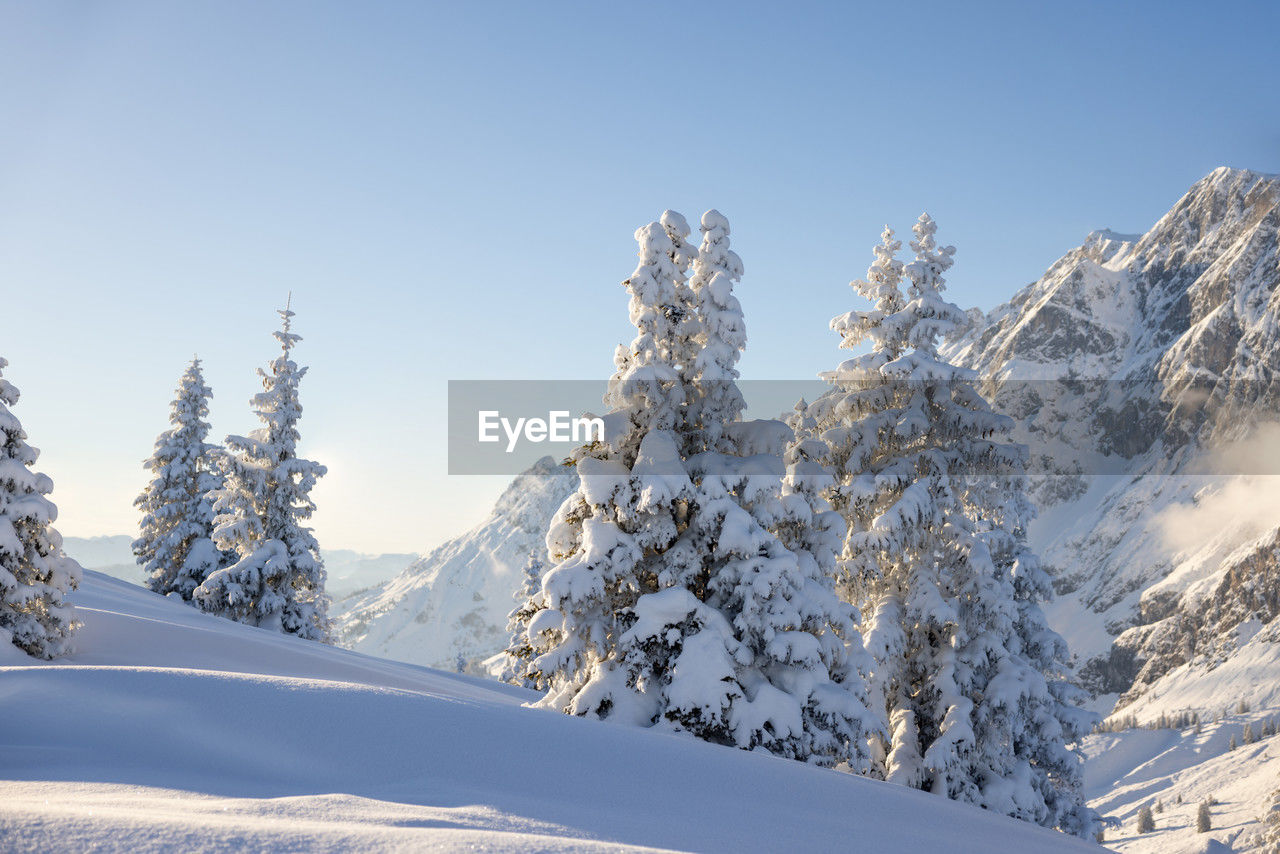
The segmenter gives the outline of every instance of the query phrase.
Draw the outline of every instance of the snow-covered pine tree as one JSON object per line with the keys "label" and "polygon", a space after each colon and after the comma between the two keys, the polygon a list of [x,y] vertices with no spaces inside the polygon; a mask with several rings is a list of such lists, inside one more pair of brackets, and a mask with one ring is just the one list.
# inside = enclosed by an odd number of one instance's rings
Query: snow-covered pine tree
{"label": "snow-covered pine tree", "polygon": [[740,304],[732,291],[733,285],[745,272],[740,257],[730,247],[728,220],[715,209],[705,212],[701,219],[702,240],[694,264],[694,274],[689,283],[695,305],[700,330],[697,354],[686,368],[695,386],[688,405],[689,438],[685,454],[694,454],[706,450],[735,452],[734,443],[724,437],[726,427],[738,419],[746,406],[736,382],[739,376],[736,364],[746,343],[745,325]]}
{"label": "snow-covered pine tree", "polygon": [[869,351],[841,364],[836,370],[820,375],[834,387],[807,408],[828,448],[827,459],[835,475],[835,484],[827,493],[834,508],[849,522],[847,535],[853,539],[843,548],[837,578],[840,590],[847,600],[856,603],[870,599],[867,588],[883,575],[883,550],[859,548],[855,541],[879,518],[897,503],[914,479],[914,472],[904,458],[908,446],[895,429],[907,404],[902,387],[888,379],[880,370],[901,355],[908,347],[900,314],[905,302],[900,287],[903,265],[895,256],[902,246],[886,226],[865,280],[854,281],[850,285],[873,304],[871,311],[852,311],[831,320],[831,328],[841,336],[841,348],[856,349],[870,343]]}
{"label": "snow-covered pine tree", "polygon": [[327,472],[323,465],[297,456],[300,381],[307,372],[291,359],[291,351],[301,337],[291,331],[292,310],[281,310],[282,330],[273,334],[283,349],[267,370],[258,369],[265,390],[251,398],[252,408],[265,426],[246,436],[227,436],[228,453],[224,457],[225,486],[215,495],[215,544],[236,555],[236,562],[211,574],[195,592],[193,597],[202,609],[241,622],[328,643],[329,639],[328,597],[325,591],[326,572],[312,530],[303,524],[316,509],[309,495],[318,478]]}
{"label": "snow-covered pine tree", "polygon": [[[1100,815],[1084,803],[1081,759],[1067,747],[1089,733],[1097,725],[1097,716],[1081,708],[1088,695],[1068,679],[1069,650],[1063,638],[1049,627],[1041,605],[1053,598],[1052,581],[1026,543],[1026,526],[1034,512],[1019,477],[990,476],[970,478],[966,495],[972,512],[986,523],[978,529],[1005,584],[1011,585],[1017,616],[1001,644],[1010,654],[986,688],[994,712],[985,713],[988,765],[1001,750],[999,740],[1009,738],[1013,761],[1004,766],[1007,774],[1016,778],[1028,770],[1036,797],[1023,799],[1015,788],[1004,812],[1087,839],[1100,825]],[[999,809],[993,797],[988,795],[989,808]]]}
{"label": "snow-covered pine tree", "polygon": [[[52,481],[46,475],[32,471],[40,451],[26,443],[26,433],[11,410],[20,396],[17,388],[0,376],[0,433],[4,440],[0,452],[0,644],[11,643],[33,657],[50,659],[70,652],[70,638],[79,624],[74,619],[74,609],[64,601],[67,593],[78,586],[82,568],[62,551],[62,538],[53,526],[58,511],[48,495],[52,490]],[[0,357],[0,372],[9,362]]]}
{"label": "snow-covered pine tree", "polygon": [[1154,818],[1151,809],[1149,805],[1143,805],[1138,811],[1136,819],[1136,831],[1139,835],[1154,832],[1155,828]]}
{"label": "snow-covered pine tree", "polygon": [[675,349],[665,356],[676,369],[683,383],[686,402],[691,399],[690,386],[695,378],[691,368],[700,351],[703,332],[701,321],[696,310],[697,302],[688,274],[691,266],[698,257],[698,248],[689,242],[690,228],[685,218],[676,211],[666,210],[659,221],[671,242],[668,255],[673,265],[674,300],[663,308],[668,313],[667,320],[671,327],[670,343]]}
{"label": "snow-covered pine tree", "polygon": [[213,520],[213,493],[223,488],[223,478],[217,463],[218,446],[205,441],[210,427],[206,419],[211,391],[204,381],[198,359],[194,359],[179,381],[176,396],[171,405],[170,427],[157,438],[153,455],[143,464],[154,476],[134,503],[142,512],[140,535],[131,546],[145,573],[148,588],[162,595],[173,593],[188,601],[205,578],[228,559],[212,542]]}
{"label": "snow-covered pine tree", "polygon": [[515,591],[516,607],[509,613],[507,627],[510,637],[505,653],[506,657],[504,666],[500,676],[501,681],[532,689],[541,688],[537,675],[529,670],[535,653],[529,641],[528,629],[529,623],[535,614],[542,609],[541,586],[544,563],[537,555],[530,555],[524,569],[522,586]]}
{"label": "snow-covered pine tree", "polygon": [[[832,509],[824,494],[834,485],[834,479],[825,462],[830,450],[817,435],[817,424],[803,398],[787,421],[793,435],[784,455],[786,470],[780,497],[780,511],[770,527],[786,548],[798,557],[800,577],[805,579],[809,595],[822,604],[822,619],[833,627],[835,637],[844,642],[844,654],[829,654],[827,668],[832,680],[856,697],[860,719],[858,734],[848,734],[858,745],[848,761],[850,769],[859,774],[878,776],[884,764],[878,748],[887,736],[886,724],[868,690],[874,665],[864,649],[859,626],[862,617],[856,608],[840,601],[835,592],[838,559],[848,527],[839,513]],[[805,713],[809,714],[817,710],[816,705]]]}
{"label": "snow-covered pine tree", "polygon": [[[934,221],[925,214],[913,228],[915,260],[904,268],[893,259],[899,245],[887,228],[866,280],[853,285],[875,304],[870,311],[851,312],[832,321],[849,348],[870,340],[871,350],[826,375],[835,387],[813,406],[838,477],[830,497],[849,524],[840,576],[848,596],[873,614],[865,640],[879,672],[872,689],[883,698],[893,733],[885,768],[887,779],[1083,835],[1093,835],[1096,816],[1080,802],[1078,760],[1064,745],[1087,728],[1087,717],[1070,705],[1070,690],[1059,674],[1065,646],[1046,626],[1038,604],[1049,594],[1048,583],[1026,546],[1021,529],[1030,509],[1016,479],[1002,475],[1020,470],[1026,449],[1008,442],[1009,420],[994,413],[974,387],[974,376],[939,359],[936,339],[965,316],[939,295],[955,249],[936,245]],[[905,298],[898,288],[904,274],[910,284]]]}
{"label": "snow-covered pine tree", "polygon": [[[663,225],[656,222],[636,230],[640,263],[624,284],[629,294],[629,315],[638,332],[630,347],[620,345],[615,355],[615,371],[605,396],[607,433],[603,441],[590,443],[575,454],[581,486],[560,507],[546,536],[551,565],[543,575],[541,600],[531,598],[527,637],[536,653],[529,675],[550,689],[544,705],[574,714],[590,714],[649,725],[656,718],[657,710],[623,706],[631,692],[628,669],[618,660],[616,647],[641,592],[657,590],[657,569],[671,559],[666,553],[675,543],[692,489],[676,447],[684,402],[684,383],[674,364],[675,354],[688,352],[692,345],[682,338],[687,309],[676,284],[680,274],[676,248]],[[590,684],[594,689],[607,682],[616,689],[617,699],[589,701],[582,696]]]}
{"label": "snow-covered pine tree", "polygon": [[[714,365],[725,389],[695,422],[684,405],[687,383],[678,360],[690,347],[681,319],[678,253],[668,231],[656,222],[637,231],[641,263],[626,285],[631,294],[631,318],[639,331],[631,348],[620,353],[609,391],[606,441],[583,449],[577,462],[582,486],[562,507],[547,537],[553,564],[543,578],[544,608],[530,618],[528,637],[540,654],[532,669],[552,686],[542,705],[572,713],[688,732],[705,740],[826,764],[866,764],[862,746],[870,716],[859,698],[860,685],[850,671],[842,633],[853,636],[852,622],[820,575],[823,559],[790,551],[757,517],[783,520],[780,455],[788,430],[777,422],[742,424],[734,365],[741,347],[726,343],[743,322],[727,274],[706,275],[707,303],[723,334],[702,333],[718,353],[710,360],[702,349],[692,365]],[[727,222],[709,212],[703,223],[720,237],[703,243],[717,254],[699,259],[698,269],[708,270],[712,256],[727,259]],[[681,448],[717,447],[687,458]]]}
{"label": "snow-covered pine tree", "polygon": [[[703,237],[691,284],[702,326],[702,348],[692,365],[696,377],[686,430],[687,466],[698,492],[684,537],[703,559],[696,572],[674,573],[671,580],[720,612],[736,634],[724,644],[739,666],[735,675],[742,697],[722,693],[723,686],[700,674],[702,686],[689,679],[671,693],[680,699],[666,717],[709,740],[767,749],[775,753],[826,765],[844,762],[857,771],[868,770],[867,736],[879,732],[878,718],[866,709],[865,670],[855,612],[838,602],[828,575],[844,526],[817,493],[828,473],[810,457],[818,449],[797,444],[784,466],[778,463],[793,435],[787,425],[774,421],[741,421],[745,403],[737,386],[737,363],[746,341],[742,309],[731,288],[744,272],[740,258],[729,247],[729,222],[714,209],[701,217]],[[677,626],[670,616],[637,635],[651,643]]]}
{"label": "snow-covered pine tree", "polygon": [[922,787],[924,783],[916,726],[907,703],[905,678],[910,650],[905,610],[914,569],[929,551],[930,541],[923,535],[937,523],[927,484],[920,482],[914,455],[923,447],[918,420],[910,418],[911,390],[882,371],[907,351],[911,317],[902,311],[906,303],[901,291],[903,264],[894,257],[902,245],[886,226],[865,279],[852,282],[853,289],[873,303],[870,311],[852,311],[831,320],[831,326],[841,337],[841,347],[855,349],[869,343],[870,349],[822,375],[834,387],[808,407],[829,449],[827,459],[836,477],[827,497],[849,525],[836,579],[843,597],[872,617],[865,627],[867,650],[876,663],[870,685],[874,703],[885,710],[891,729],[891,741],[878,744],[876,777],[893,772],[897,781]]}

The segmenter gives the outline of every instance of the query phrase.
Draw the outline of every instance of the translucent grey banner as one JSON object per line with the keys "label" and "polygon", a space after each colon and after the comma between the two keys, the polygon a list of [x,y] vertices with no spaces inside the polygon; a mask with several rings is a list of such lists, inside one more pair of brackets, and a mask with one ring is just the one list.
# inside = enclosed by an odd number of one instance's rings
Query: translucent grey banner
{"label": "translucent grey banner", "polygon": [[[997,445],[1011,441],[1022,445],[1015,458],[1000,450],[983,453],[985,437],[975,437],[970,460],[954,475],[1118,475],[1139,473],[1280,475],[1280,394],[1268,385],[1232,385],[1230,389],[1170,387],[1159,381],[1061,379],[1057,380],[1015,380],[977,385],[995,412],[1011,419],[1011,433],[990,437]],[[451,475],[516,475],[547,455],[560,462],[584,444],[620,427],[603,402],[607,381],[454,380],[448,385],[448,468]],[[816,379],[739,381],[737,385],[746,403],[745,419],[781,419],[790,415],[801,398],[819,415],[819,432],[831,427],[869,398],[924,401],[926,386],[908,381],[884,384],[829,383]],[[750,452],[762,453],[761,436],[777,440],[780,431],[739,425],[731,429]],[[943,393],[962,396],[971,384],[959,383]],[[710,456],[698,464],[712,472],[718,462]],[[573,466],[552,466],[549,471],[573,474]],[[720,390],[694,387],[692,396]]]}

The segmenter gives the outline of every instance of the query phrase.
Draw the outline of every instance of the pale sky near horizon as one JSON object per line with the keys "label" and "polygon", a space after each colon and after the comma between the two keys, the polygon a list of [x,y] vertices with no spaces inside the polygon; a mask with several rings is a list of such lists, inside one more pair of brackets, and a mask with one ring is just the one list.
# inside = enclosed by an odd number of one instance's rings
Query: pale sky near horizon
{"label": "pale sky near horizon", "polygon": [[959,247],[949,296],[963,306],[994,307],[1096,228],[1143,232],[1196,180],[1220,164],[1280,173],[1280,86],[1275,85],[1280,3],[991,4],[613,3],[38,2],[0,2],[0,276],[6,301],[5,376],[24,392],[16,410],[54,483],[63,534],[85,536],[135,531],[134,499],[178,377],[196,352],[214,389],[214,438],[256,427],[246,401],[259,387],[253,370],[275,357],[276,310],[293,291],[298,362],[311,366],[303,385],[302,451],[330,468],[316,493],[315,528],[323,546],[375,552],[423,551],[482,519],[506,479],[445,475],[445,384],[451,379],[603,379],[615,345],[631,338],[621,281],[634,267],[633,230],[672,207],[693,221],[709,206],[726,213],[747,272],[738,289],[751,339],[741,367],[746,379],[805,379],[843,359],[827,319],[859,304],[846,283],[864,273],[884,222],[904,233],[924,208],[939,220],[941,240]]}

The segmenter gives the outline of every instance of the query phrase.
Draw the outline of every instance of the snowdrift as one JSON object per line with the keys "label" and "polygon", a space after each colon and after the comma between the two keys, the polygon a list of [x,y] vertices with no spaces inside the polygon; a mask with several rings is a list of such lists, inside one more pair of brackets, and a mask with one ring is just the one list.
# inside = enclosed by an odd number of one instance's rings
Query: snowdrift
{"label": "snowdrift", "polygon": [[0,669],[0,847],[6,850],[105,849],[299,850],[464,848],[521,851],[678,849],[704,851],[837,851],[1062,852],[1099,850],[1078,840],[918,792],[670,735],[582,720],[522,707],[533,695],[519,689],[310,643],[223,621],[93,571],[74,598],[84,622],[73,657],[47,665],[5,651]]}

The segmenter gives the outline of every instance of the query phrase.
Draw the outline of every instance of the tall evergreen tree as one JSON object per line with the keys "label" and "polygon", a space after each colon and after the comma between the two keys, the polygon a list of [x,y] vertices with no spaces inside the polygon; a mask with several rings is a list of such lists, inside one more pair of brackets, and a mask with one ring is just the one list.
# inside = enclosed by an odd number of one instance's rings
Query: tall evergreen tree
{"label": "tall evergreen tree", "polygon": [[[1025,449],[1008,441],[1009,420],[995,413],[974,387],[975,376],[940,359],[936,340],[964,316],[940,296],[955,249],[936,244],[934,222],[925,214],[913,228],[915,260],[903,267],[892,258],[899,246],[887,229],[866,281],[854,283],[859,292],[875,301],[873,310],[847,314],[832,322],[850,347],[870,339],[871,352],[851,360],[827,376],[836,386],[814,406],[838,476],[831,499],[849,523],[842,564],[843,590],[874,614],[866,635],[867,648],[878,664],[873,693],[883,701],[893,731],[884,764],[887,779],[1083,835],[1092,835],[1097,816],[1081,804],[1078,760],[1064,745],[1082,733],[1087,717],[1071,705],[1071,690],[1060,674],[1066,646],[1046,626],[1039,604],[1049,593],[1047,579],[1026,546],[1023,527],[1031,508],[1014,476],[1025,459]],[[905,297],[898,290],[903,277],[910,283]]]}
{"label": "tall evergreen tree", "polygon": [[686,219],[678,212],[666,210],[659,221],[671,242],[668,254],[673,266],[674,299],[663,307],[671,327],[671,344],[675,349],[665,355],[685,384],[686,407],[691,396],[688,386],[695,380],[691,367],[701,347],[702,325],[696,309],[697,303],[689,277],[689,270],[698,257],[698,248],[688,241],[691,231]]}
{"label": "tall evergreen tree", "polygon": [[[18,419],[10,412],[20,396],[17,388],[0,376],[0,433],[4,440],[0,452],[0,644],[11,643],[32,656],[48,659],[69,653],[71,636],[79,624],[74,620],[74,609],[64,601],[67,593],[77,587],[81,577],[81,567],[63,552],[61,535],[52,526],[58,511],[48,496],[53,486],[48,476],[31,470],[40,452],[25,441],[27,437]],[[0,372],[8,365],[7,360],[0,358]]]}
{"label": "tall evergreen tree", "polygon": [[330,631],[325,569],[312,530],[304,525],[316,508],[309,495],[318,478],[326,474],[325,466],[298,456],[299,384],[308,369],[297,366],[290,354],[301,337],[291,331],[292,310],[281,310],[282,330],[273,334],[283,350],[266,370],[258,369],[265,390],[252,398],[251,405],[264,426],[247,436],[226,437],[225,486],[216,495],[214,541],[220,548],[235,553],[236,562],[211,574],[193,595],[202,609],[238,621],[328,643]]}
{"label": "tall evergreen tree", "polygon": [[[534,668],[552,687],[542,705],[574,713],[687,732],[706,740],[827,764],[864,764],[863,743],[871,718],[860,698],[861,684],[850,670],[845,642],[858,643],[849,609],[842,607],[821,575],[822,558],[789,550],[768,525],[783,522],[785,505],[798,517],[804,496],[783,497],[781,451],[787,429],[777,422],[743,423],[734,365],[743,344],[741,313],[725,271],[709,272],[685,292],[680,286],[679,252],[667,229],[655,222],[637,232],[641,263],[627,283],[637,338],[620,356],[607,398],[606,440],[584,449],[577,463],[582,485],[561,509],[547,537],[553,564],[543,578],[544,607],[529,620],[528,639],[540,653]],[[727,221],[710,211],[702,223],[717,239],[705,241],[694,270],[710,271],[716,258],[728,259]],[[721,391],[686,404],[690,370],[714,377]],[[688,298],[695,297],[701,347],[692,361],[688,325]],[[810,520],[824,511],[808,506]]]}
{"label": "tall evergreen tree", "polygon": [[[611,677],[628,680],[614,650],[641,592],[657,589],[656,575],[676,541],[691,488],[675,448],[685,400],[683,379],[673,364],[673,355],[689,350],[683,321],[689,308],[677,288],[676,248],[666,230],[657,222],[636,230],[640,262],[624,285],[629,293],[629,315],[638,332],[630,347],[620,346],[615,356],[616,369],[606,392],[606,439],[586,446],[576,454],[581,486],[559,509],[546,537],[552,563],[542,581],[542,597],[526,629],[531,646],[540,653],[534,660],[534,674],[550,686],[547,704],[572,714],[627,715],[637,723],[651,723],[654,713],[589,705],[578,698],[590,681]],[[654,452],[662,453],[670,472],[652,470]]]}
{"label": "tall evergreen tree", "polygon": [[154,476],[134,503],[143,512],[139,537],[131,546],[146,575],[146,585],[161,596],[173,593],[190,602],[193,593],[227,558],[213,543],[213,493],[222,488],[225,482],[217,463],[218,446],[205,441],[208,434],[208,401],[212,394],[203,379],[198,358],[193,361],[181,378],[171,407],[170,428],[156,438],[154,455],[143,464]]}
{"label": "tall evergreen tree", "polygon": [[701,217],[702,239],[693,265],[694,274],[689,284],[698,322],[697,352],[692,362],[685,367],[696,387],[688,402],[687,420],[690,426],[687,453],[697,453],[704,450],[734,451],[733,441],[723,435],[730,424],[739,419],[745,404],[736,381],[739,375],[736,365],[746,344],[746,334],[741,307],[731,288],[745,272],[740,257],[730,247],[728,220],[714,208]]}

